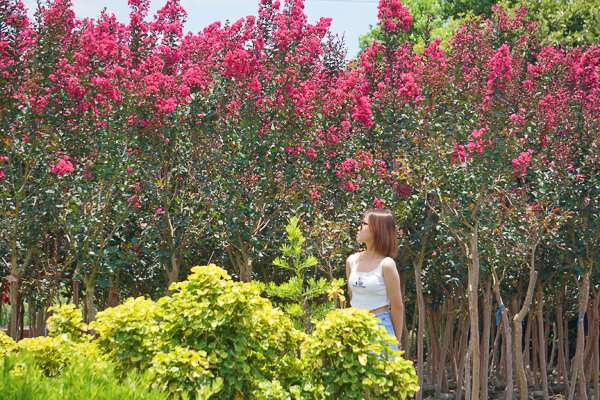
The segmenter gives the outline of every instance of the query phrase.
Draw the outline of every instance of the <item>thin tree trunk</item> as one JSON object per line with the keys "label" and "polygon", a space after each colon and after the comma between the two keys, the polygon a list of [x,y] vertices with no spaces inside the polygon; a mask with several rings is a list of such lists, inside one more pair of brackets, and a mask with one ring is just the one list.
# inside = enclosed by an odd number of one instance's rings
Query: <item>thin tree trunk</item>
{"label": "thin tree trunk", "polygon": [[534,319],[534,315],[538,313],[532,311],[538,307],[533,307],[530,313],[530,317],[532,321],[532,327],[531,331],[532,337],[531,364],[531,373],[534,391],[539,391],[538,366],[538,349],[539,345],[538,338],[539,338],[538,331],[538,325]]}
{"label": "thin tree trunk", "polygon": [[177,256],[178,250],[171,253],[170,261],[168,263],[164,262],[164,267],[167,278],[167,287],[166,296],[172,296],[175,291],[171,290],[171,286],[175,283],[179,281],[180,265],[180,260]]}
{"label": "thin tree trunk", "polygon": [[565,360],[567,368],[567,373],[570,373],[572,367],[570,355],[570,344],[568,334],[568,319],[564,319],[564,325],[565,347]]}
{"label": "thin tree trunk", "polygon": [[19,295],[20,283],[18,278],[11,275],[13,277],[10,281],[10,294],[11,312],[10,312],[8,333],[11,338],[16,341],[19,340],[17,333],[18,328],[19,314],[18,302]]}
{"label": "thin tree trunk", "polygon": [[415,394],[415,400],[423,400],[423,394],[422,390],[424,381],[423,380],[423,339],[425,326],[425,311],[423,295],[423,288],[421,278],[421,271],[423,260],[422,256],[412,262],[415,270],[416,291],[417,297],[418,319],[417,346],[417,370],[418,384],[421,389]]}
{"label": "thin tree trunk", "polygon": [[481,362],[480,347],[478,297],[479,275],[480,274],[479,265],[478,236],[476,230],[470,237],[471,264],[469,262],[468,281],[469,314],[471,331],[470,335],[472,354],[472,387],[471,400],[479,400],[480,390],[480,360]]}
{"label": "thin tree trunk", "polygon": [[556,309],[557,318],[558,336],[558,358],[559,368],[565,390],[564,392],[567,393],[569,392],[569,384],[568,373],[565,358],[563,336],[564,338],[563,325],[563,313],[562,296],[558,301]]}
{"label": "thin tree trunk", "polygon": [[[458,354],[459,358],[457,365],[458,374],[457,379],[457,386],[456,399],[461,400],[462,395],[463,391],[463,380],[465,369],[466,349],[465,349],[469,331],[469,324],[466,319],[466,309],[463,315],[465,316],[464,321],[462,328],[460,341]],[[463,306],[463,310],[467,307]],[[459,320],[459,325],[461,322]],[[469,398],[466,399],[469,400]]]}
{"label": "thin tree trunk", "polygon": [[592,319],[593,321],[592,328],[595,332],[593,344],[593,362],[592,373],[593,379],[594,399],[600,399],[599,374],[600,376],[600,359],[599,342],[600,332],[599,327],[600,315],[599,311],[600,301],[600,289],[598,290],[592,287],[594,306],[592,309],[593,314]]}
{"label": "thin tree trunk", "polygon": [[503,302],[499,286],[500,283],[497,277],[495,269],[492,267],[493,281],[493,288],[495,297],[499,308],[498,309],[501,323],[503,338],[503,345],[505,349],[505,353],[504,356],[506,364],[505,370],[506,388],[506,400],[512,400],[514,387],[513,376],[513,356],[512,335],[510,321],[509,323],[508,311]]}
{"label": "thin tree trunk", "polygon": [[548,382],[546,358],[547,346],[545,340],[545,333],[543,321],[543,297],[542,284],[540,283],[537,293],[537,313],[538,325],[539,341],[540,371],[542,383],[543,397],[544,400],[549,400]]}
{"label": "thin tree trunk", "polygon": [[[590,272],[588,271],[583,277],[581,285],[579,285],[579,314],[577,324],[577,341],[576,350],[572,365],[573,367],[573,371],[571,381],[574,387],[577,378],[579,381],[579,399],[587,399],[587,392],[584,365],[584,357],[585,337],[584,320],[589,294],[589,286],[590,280],[589,276]],[[569,400],[574,400],[570,395]],[[572,389],[570,393],[575,393]]]}
{"label": "thin tree trunk", "polygon": [[489,348],[491,321],[491,304],[492,300],[491,291],[491,277],[488,277],[484,283],[483,292],[483,301],[482,305],[483,309],[483,327],[481,347],[481,362],[480,364],[481,368],[480,377],[481,399],[487,400],[488,396],[489,363]]}
{"label": "thin tree trunk", "polygon": [[530,308],[527,315],[527,320],[525,332],[524,337],[524,349],[522,350],[523,358],[523,363],[528,382],[532,382],[533,380],[531,372],[531,337],[533,316],[533,312],[531,308]]}
{"label": "thin tree trunk", "polygon": [[73,303],[77,309],[78,307],[79,309],[79,304],[80,300],[79,295],[79,279],[80,279],[79,275],[80,269],[78,264],[73,274],[72,280],[73,298]]}
{"label": "thin tree trunk", "polygon": [[[495,338],[492,347],[491,353],[490,370],[490,375],[494,376],[498,375],[498,369],[501,364],[500,354],[501,350],[500,341],[501,329],[495,324],[492,325],[493,328],[491,336]],[[493,320],[493,313],[492,318]]]}
{"label": "thin tree trunk", "polygon": [[115,278],[115,276],[110,276],[109,279],[109,286],[107,304],[108,307],[116,307],[118,304],[118,279]]}
{"label": "thin tree trunk", "polygon": [[[406,308],[402,311],[404,312],[403,325],[403,330],[401,340],[401,347],[405,352],[404,357],[406,360],[410,360],[409,337],[408,326],[407,328]],[[405,293],[406,285],[406,279],[401,279],[401,295],[404,296],[406,292]],[[333,277],[330,272],[330,279],[333,279]]]}
{"label": "thin tree trunk", "polygon": [[88,323],[95,320],[94,294],[95,289],[93,285],[93,284],[88,287],[86,287],[85,300],[86,307],[87,311],[87,319]]}
{"label": "thin tree trunk", "polygon": [[[468,400],[473,398],[472,396],[471,389],[472,391],[472,386],[470,382],[471,378],[471,373],[470,369],[471,365],[470,359],[472,355],[472,350],[471,346],[470,346],[466,356],[465,363],[464,362],[465,376],[464,385],[466,389],[465,390],[465,399]],[[470,339],[470,345],[472,345],[474,340]]]}
{"label": "thin tree trunk", "polygon": [[411,328],[409,336],[409,348],[407,352],[409,354],[408,357],[409,360],[412,360],[413,356],[414,347],[415,335],[415,331],[417,323],[417,318],[418,314],[417,310],[414,311],[412,321]]}
{"label": "thin tree trunk", "polygon": [[445,327],[443,335],[442,345],[438,371],[437,370],[436,385],[436,398],[440,398],[440,396],[442,389],[443,376],[445,375],[446,371],[445,365],[447,356],[448,349],[452,335],[453,331],[453,326],[456,318],[454,312],[455,306],[455,302],[453,298],[447,298],[446,300],[447,304],[446,321]]}
{"label": "thin tree trunk", "polygon": [[38,309],[36,320],[37,325],[36,330],[36,336],[45,336],[46,334],[45,330],[46,326],[46,308],[43,304],[39,311]]}
{"label": "thin tree trunk", "polygon": [[551,354],[550,359],[548,365],[548,369],[553,369],[556,355],[556,344],[557,338],[556,329],[556,323],[552,322],[552,342]]}
{"label": "thin tree trunk", "polygon": [[514,337],[516,371],[519,388],[519,395],[522,400],[528,400],[527,381],[523,364],[522,341],[522,323],[529,310],[532,300],[537,276],[537,272],[534,267],[533,262],[530,271],[530,279],[525,300],[521,309],[513,318],[515,334]]}

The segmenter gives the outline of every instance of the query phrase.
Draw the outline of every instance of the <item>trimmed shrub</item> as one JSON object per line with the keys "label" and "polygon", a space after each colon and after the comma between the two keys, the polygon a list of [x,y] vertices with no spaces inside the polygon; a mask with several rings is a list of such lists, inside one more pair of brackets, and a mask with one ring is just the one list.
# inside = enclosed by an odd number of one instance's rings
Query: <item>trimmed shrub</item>
{"label": "trimmed shrub", "polygon": [[113,308],[109,308],[97,314],[97,320],[90,323],[90,328],[94,329],[98,337],[96,343],[107,359],[111,360],[115,365],[118,373],[123,374],[133,368],[145,370],[151,366],[153,357],[158,351],[162,344],[160,337],[158,319],[156,312],[156,304],[152,301],[141,297],[135,299],[129,298],[123,304]]}
{"label": "trimmed shrub", "polygon": [[14,351],[18,348],[17,344],[3,331],[0,331],[0,357],[2,357],[9,354]]}
{"label": "trimmed shrub", "polygon": [[[391,350],[386,344],[397,340],[387,334],[365,310],[350,309],[333,311],[322,321],[317,323],[311,336],[295,329],[289,317],[261,296],[255,284],[234,282],[226,272],[214,265],[192,268],[193,273],[186,281],[170,286],[175,293],[156,302],[143,298],[129,299],[122,305],[100,312],[88,328],[95,329],[96,337],[89,335],[79,311],[70,306],[55,308],[49,323],[51,336],[22,340],[17,347],[28,357],[22,368],[6,366],[12,371],[27,370],[32,362],[40,373],[34,386],[41,391],[42,374],[62,382],[78,365],[91,370],[92,380],[110,368],[109,381],[130,380],[132,371],[145,371],[144,382],[172,398],[227,399],[331,400],[364,398],[367,387],[380,399],[406,398],[418,389],[416,376],[411,362],[402,359],[399,352]],[[95,386],[88,388],[82,380],[82,391],[88,391],[92,397]],[[11,348],[10,339],[5,339],[4,349]],[[70,383],[84,375],[72,375]],[[8,356],[4,362],[14,362]]]}
{"label": "trimmed shrub", "polygon": [[313,333],[302,345],[302,354],[308,369],[305,374],[312,378],[313,386],[326,388],[327,399],[349,399],[364,398],[366,388],[370,388],[378,399],[404,399],[418,391],[417,378],[411,362],[400,357],[402,352],[392,350],[387,343],[397,343],[396,337],[386,334],[385,328],[381,327],[367,311],[350,308],[329,313],[324,321],[317,324]]}

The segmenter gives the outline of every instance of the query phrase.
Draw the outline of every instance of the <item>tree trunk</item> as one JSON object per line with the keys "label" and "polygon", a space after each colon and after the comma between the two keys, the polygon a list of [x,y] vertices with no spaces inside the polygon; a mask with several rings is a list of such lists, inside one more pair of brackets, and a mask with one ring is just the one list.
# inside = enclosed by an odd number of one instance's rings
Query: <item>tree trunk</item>
{"label": "tree trunk", "polygon": [[[465,376],[464,385],[466,389],[465,390],[465,399],[467,400],[472,399],[473,394],[471,393],[472,387],[470,383],[471,377],[471,373],[470,369],[471,365],[470,359],[472,355],[472,350],[471,346],[470,346],[468,351],[466,357],[464,365],[465,372]],[[474,343],[472,339],[470,341],[470,345]]]}
{"label": "tree trunk", "polygon": [[531,308],[530,308],[527,315],[527,320],[525,332],[524,337],[524,347],[522,351],[523,355],[523,363],[526,375],[528,382],[533,382],[531,367],[531,336],[532,330],[533,312]]}
{"label": "tree trunk", "polygon": [[522,335],[522,323],[529,310],[532,300],[537,277],[537,273],[532,264],[530,271],[530,279],[525,300],[521,309],[513,318],[515,331],[514,340],[516,371],[519,388],[519,395],[522,400],[528,400],[527,383],[523,362]]}
{"label": "tree trunk", "polygon": [[592,343],[593,347],[593,359],[592,370],[594,395],[594,399],[600,399],[600,391],[599,382],[600,366],[599,361],[600,363],[599,340],[600,335],[599,324],[600,316],[599,311],[600,301],[599,294],[600,296],[600,291],[592,287],[593,295],[594,306],[592,308],[592,319],[593,323],[591,325],[594,331],[594,335],[593,335],[595,339]]}
{"label": "tree trunk", "polygon": [[483,294],[483,313],[482,317],[483,319],[483,328],[481,346],[481,370],[480,377],[481,399],[486,400],[488,399],[489,360],[489,354],[490,356],[489,348],[491,324],[491,304],[492,300],[491,291],[491,277],[488,277],[484,283]]}
{"label": "tree trunk", "polygon": [[447,298],[446,300],[447,304],[446,321],[443,337],[441,352],[439,363],[439,367],[437,372],[436,383],[436,398],[440,398],[440,396],[442,389],[443,376],[445,375],[445,366],[447,355],[448,349],[452,335],[453,331],[453,326],[456,318],[454,312],[456,302],[455,302],[453,298]]}
{"label": "tree trunk", "polygon": [[[400,342],[401,347],[405,352],[404,357],[406,360],[410,360],[409,338],[409,334],[407,324],[406,312],[406,308],[402,311],[404,312],[404,316],[403,320],[404,322],[403,326],[403,330],[401,338],[401,344]],[[401,279],[401,295],[404,296],[406,292],[405,293],[406,285],[406,279]],[[333,277],[330,278],[333,279]]]}
{"label": "tree trunk", "polygon": [[9,320],[10,321],[9,326],[8,332],[10,337],[15,341],[19,341],[18,335],[19,309],[19,295],[20,283],[18,277],[10,276],[14,277],[10,279],[10,294],[11,310]]}
{"label": "tree trunk", "polygon": [[95,289],[93,285],[88,286],[90,287],[86,287],[85,300],[86,307],[87,311],[87,319],[88,323],[95,320],[94,296],[94,293]]}
{"label": "tree trunk", "polygon": [[415,400],[422,400],[423,396],[423,392],[422,390],[424,381],[423,380],[423,341],[425,325],[425,311],[423,295],[423,289],[421,277],[421,271],[423,260],[422,256],[418,259],[413,261],[414,270],[415,270],[416,291],[417,297],[418,319],[417,346],[417,371],[418,383],[420,390],[415,395]]}
{"label": "tree trunk", "polygon": [[73,274],[72,281],[73,299],[73,303],[77,309],[78,307],[79,309],[79,300],[80,302],[79,293],[79,279],[80,279],[79,275],[80,269],[78,264]]}
{"label": "tree trunk", "polygon": [[557,324],[558,330],[558,356],[559,370],[561,371],[562,381],[565,389],[564,392],[567,393],[569,392],[569,384],[568,373],[566,365],[564,350],[564,344],[563,339],[564,335],[563,328],[564,330],[563,319],[563,313],[562,296],[558,302],[556,309]]}
{"label": "tree trunk", "polygon": [[118,304],[118,296],[119,284],[118,275],[117,277],[113,276],[109,276],[109,289],[108,293],[107,306],[110,307],[116,307]]}
{"label": "tree trunk", "polygon": [[36,330],[36,336],[46,336],[46,321],[47,317],[46,308],[43,304],[40,308],[37,313],[36,322],[37,323]]}
{"label": "tree trunk", "polygon": [[[572,368],[573,369],[571,382],[574,387],[577,378],[579,381],[579,399],[587,399],[587,392],[584,365],[584,352],[585,338],[584,319],[589,296],[590,272],[588,271],[583,277],[582,283],[579,285],[579,302],[577,328],[577,342],[575,355],[573,359]],[[571,393],[575,393],[573,389],[571,389],[569,400],[573,400]]]}
{"label": "tree trunk", "polygon": [[538,325],[534,320],[534,316],[538,313],[532,311],[538,307],[536,306],[530,310],[530,316],[532,324],[532,339],[531,362],[531,372],[534,391],[539,391],[538,366],[538,352],[539,344]]}
{"label": "tree trunk", "polygon": [[170,259],[170,263],[164,263],[165,272],[167,277],[167,288],[166,295],[171,297],[174,293],[174,290],[171,290],[171,285],[179,281],[180,265],[180,261],[177,256],[178,251],[174,251],[171,255]]}
{"label": "tree trunk", "polygon": [[514,387],[513,378],[513,358],[512,356],[513,352],[511,328],[508,316],[508,311],[504,304],[500,291],[498,279],[494,268],[492,269],[493,279],[493,287],[494,293],[498,307],[498,311],[499,321],[501,321],[503,340],[503,346],[505,349],[505,360],[506,391],[506,400],[512,400]]}
{"label": "tree trunk", "polygon": [[547,369],[546,358],[547,346],[545,340],[545,331],[543,321],[543,294],[541,282],[537,292],[537,313],[539,341],[539,345],[538,352],[539,350],[540,371],[542,383],[543,397],[544,400],[549,400],[548,382]]}
{"label": "tree trunk", "polygon": [[416,330],[418,312],[415,311],[413,314],[413,318],[411,326],[411,328],[409,336],[409,348],[407,352],[409,361],[410,360],[412,360],[414,347],[415,335],[415,328]]}
{"label": "tree trunk", "polygon": [[[464,317],[464,323],[462,323],[461,335],[460,340],[459,349],[458,353],[459,357],[457,364],[457,386],[456,399],[461,400],[463,391],[463,380],[465,369],[466,349],[465,349],[469,331],[469,324],[466,319],[466,312],[461,313]],[[464,309],[468,307],[463,306],[463,311],[467,311]],[[459,327],[461,324],[460,317],[459,319]]]}
{"label": "tree trunk", "polygon": [[565,347],[565,360],[567,368],[567,373],[571,372],[572,367],[570,355],[570,345],[568,333],[568,319],[564,319],[564,325]]}
{"label": "tree trunk", "polygon": [[556,356],[556,344],[557,340],[556,333],[556,323],[553,322],[552,327],[552,339],[551,344],[552,342],[550,361],[549,359],[548,365],[548,369],[553,369]]}
{"label": "tree trunk", "polygon": [[478,241],[477,232],[474,232],[470,239],[470,247],[472,260],[469,264],[468,291],[470,324],[471,330],[470,335],[472,354],[472,387],[471,400],[479,400],[480,374],[480,363],[481,359],[480,350],[480,343],[478,309],[478,301],[479,269],[479,262]]}

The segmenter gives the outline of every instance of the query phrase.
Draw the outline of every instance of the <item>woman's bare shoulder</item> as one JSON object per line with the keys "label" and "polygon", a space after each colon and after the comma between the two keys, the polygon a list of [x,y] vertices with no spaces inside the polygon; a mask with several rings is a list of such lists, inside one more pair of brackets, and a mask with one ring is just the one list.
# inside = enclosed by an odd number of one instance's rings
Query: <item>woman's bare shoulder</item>
{"label": "woman's bare shoulder", "polygon": [[396,265],[395,260],[390,257],[388,257],[384,259],[382,264],[382,268],[387,269],[391,269],[396,270]]}

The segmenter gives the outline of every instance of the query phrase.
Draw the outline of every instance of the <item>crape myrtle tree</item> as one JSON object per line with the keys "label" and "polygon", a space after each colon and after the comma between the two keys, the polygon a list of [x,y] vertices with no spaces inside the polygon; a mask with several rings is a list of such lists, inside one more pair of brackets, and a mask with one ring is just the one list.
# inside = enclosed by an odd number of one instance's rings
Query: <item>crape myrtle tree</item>
{"label": "crape myrtle tree", "polygon": [[[381,77],[370,99],[376,126],[391,133],[386,138],[397,146],[404,145],[412,151],[407,151],[412,185],[423,187],[419,191],[444,228],[454,236],[468,262],[469,317],[471,322],[469,357],[472,361],[472,387],[467,386],[467,395],[477,399],[481,385],[487,383],[480,378],[482,357],[480,351],[478,308],[480,272],[479,254],[481,243],[478,236],[496,227],[487,225],[490,214],[497,206],[495,202],[500,192],[523,186],[527,171],[543,163],[540,174],[545,188],[544,196],[531,191],[534,197],[524,204],[524,211],[542,207],[546,217],[535,216],[535,240],[528,245],[530,255],[535,258],[535,247],[553,212],[548,196],[561,182],[554,178],[548,166],[565,159],[555,155],[548,157],[547,152],[557,148],[555,130],[545,130],[548,114],[540,120],[540,110],[545,110],[544,95],[552,96],[552,88],[543,85],[544,76],[536,73],[535,66],[542,63],[536,59],[549,53],[540,51],[533,24],[524,22],[525,9],[521,8],[512,16],[495,7],[492,20],[468,20],[451,42],[451,50],[446,54],[439,50],[439,39],[427,45],[420,60],[416,62],[408,44],[398,46],[398,42],[375,43],[365,50],[357,64],[368,58],[386,57],[403,52],[401,81],[393,82],[397,95],[384,103],[391,109],[408,93],[416,92],[413,112],[409,106],[399,107],[401,113],[389,112],[391,122],[375,114],[382,109],[377,102],[387,88],[385,79],[391,76],[384,67],[380,67]],[[382,11],[384,27],[381,31],[399,29],[409,20],[398,2],[382,2],[379,9],[391,12],[389,19]],[[526,396],[526,387],[521,386],[521,396]],[[527,234],[517,232],[526,241]],[[530,285],[536,285],[534,275]]]}
{"label": "crape myrtle tree", "polygon": [[258,18],[249,17],[224,28],[214,24],[202,33],[208,38],[221,37],[208,44],[217,47],[206,61],[214,80],[204,97],[197,97],[191,104],[191,117],[205,136],[207,147],[219,172],[212,189],[217,194],[212,206],[217,219],[211,225],[237,276],[243,281],[252,281],[253,262],[266,251],[270,238],[284,227],[283,212],[296,209],[299,204],[319,196],[313,177],[325,169],[346,136],[349,125],[344,112],[346,95],[335,90],[337,77],[327,70],[325,48],[324,42],[330,21],[323,18],[315,25],[308,24],[301,1],[288,1],[282,8],[279,2],[261,1]]}
{"label": "crape myrtle tree", "polygon": [[0,1],[3,16],[1,48],[0,180],[1,194],[0,248],[6,285],[11,280],[11,334],[22,321],[23,300],[44,308],[57,297],[78,303],[81,282],[89,321],[95,310],[118,303],[117,292],[158,297],[197,260],[221,260],[239,280],[288,281],[288,272],[271,266],[279,251],[286,218],[296,216],[307,240],[303,249],[323,260],[305,270],[307,277],[343,278],[343,259],[354,249],[352,220],[371,207],[387,207],[397,212],[401,253],[398,260],[409,316],[402,344],[416,347],[419,384],[435,384],[438,394],[457,382],[457,397],[485,397],[487,384],[505,381],[509,399],[515,382],[520,397],[532,386],[546,391],[550,371],[557,366],[568,397],[582,397],[592,384],[597,392],[598,338],[598,74],[600,54],[597,47],[569,49],[542,47],[523,9],[508,13],[495,7],[490,20],[468,19],[446,47],[424,33],[421,44],[414,44],[412,16],[399,1],[381,1],[378,42],[368,44],[358,59],[345,64],[340,41],[328,35],[329,20],[308,24],[300,1],[259,3],[259,15],[230,24],[214,24],[197,34],[182,34],[185,11],[172,0],[147,22],[148,2],[134,0],[128,25],[105,12],[96,20],[76,21],[68,3],[56,0],[40,10],[31,27],[19,2]]}
{"label": "crape myrtle tree", "polygon": [[143,196],[136,215],[138,226],[134,229],[141,233],[135,246],[153,254],[156,262],[162,266],[165,277],[167,293],[171,294],[168,288],[179,279],[183,259],[189,251],[190,239],[200,237],[210,219],[208,212],[211,196],[209,183],[215,180],[209,175],[215,171],[210,147],[206,147],[206,139],[193,123],[189,122],[192,99],[206,91],[210,81],[207,77],[209,72],[201,62],[203,48],[194,35],[184,36],[182,30],[186,14],[177,1],[170,1],[160,9],[152,22],[143,21],[149,7],[149,1],[132,3],[129,45],[133,58],[133,68],[139,77],[134,83],[140,97],[140,102],[131,108],[131,129],[136,130],[135,139],[129,150],[135,159],[137,168],[130,171],[136,179],[133,196]]}
{"label": "crape myrtle tree", "polygon": [[57,222],[55,207],[62,195],[61,178],[73,172],[73,166],[67,155],[63,155],[60,151],[68,137],[56,127],[64,124],[66,119],[61,113],[62,109],[60,96],[55,93],[57,89],[52,79],[52,73],[64,57],[73,24],[72,15],[58,3],[38,10],[34,24],[30,24],[23,6],[20,2],[5,1],[1,3],[2,23],[2,47],[1,51],[2,85],[2,139],[0,146],[1,162],[0,181],[2,197],[2,246],[3,258],[9,273],[7,278],[10,283],[11,313],[8,335],[17,339],[18,310],[21,278],[32,265],[34,255],[43,238]]}

